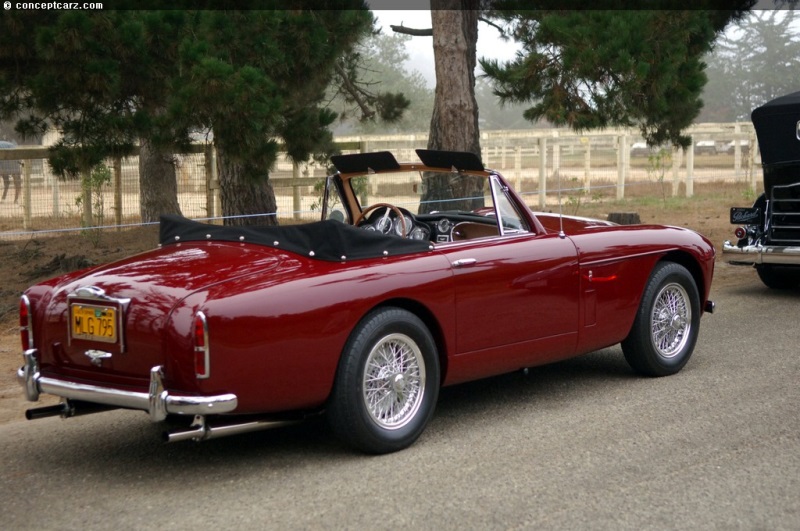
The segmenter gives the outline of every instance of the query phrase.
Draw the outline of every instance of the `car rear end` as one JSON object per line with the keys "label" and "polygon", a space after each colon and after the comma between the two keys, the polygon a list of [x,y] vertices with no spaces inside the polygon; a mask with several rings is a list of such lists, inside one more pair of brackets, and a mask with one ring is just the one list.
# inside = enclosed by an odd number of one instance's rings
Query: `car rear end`
{"label": "car rear end", "polygon": [[42,393],[62,397],[62,405],[29,410],[28,418],[53,415],[69,416],[109,408],[126,408],[147,411],[154,422],[163,420],[170,414],[193,416],[230,413],[237,409],[237,396],[214,383],[209,348],[209,330],[203,307],[208,287],[238,278],[268,271],[277,264],[278,258],[263,249],[245,249],[227,242],[171,246],[86,272],[67,275],[30,288],[20,299],[20,330],[24,362],[17,374],[29,401],[37,401]]}
{"label": "car rear end", "polygon": [[771,101],[753,111],[752,116],[760,144],[764,177],[764,192],[751,207],[735,207],[730,210],[730,222],[739,226],[735,229],[736,242],[726,241],[723,245],[723,260],[734,265],[747,265],[755,267],[764,283],[773,288],[790,288],[800,285],[800,91]]}

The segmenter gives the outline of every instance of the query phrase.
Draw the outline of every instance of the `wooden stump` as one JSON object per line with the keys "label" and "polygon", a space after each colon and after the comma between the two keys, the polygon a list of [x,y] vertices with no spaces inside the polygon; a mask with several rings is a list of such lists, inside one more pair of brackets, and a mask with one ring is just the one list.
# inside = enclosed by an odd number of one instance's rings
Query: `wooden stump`
{"label": "wooden stump", "polygon": [[613,212],[608,214],[607,220],[613,222],[623,225],[641,224],[641,220],[639,214],[635,212]]}

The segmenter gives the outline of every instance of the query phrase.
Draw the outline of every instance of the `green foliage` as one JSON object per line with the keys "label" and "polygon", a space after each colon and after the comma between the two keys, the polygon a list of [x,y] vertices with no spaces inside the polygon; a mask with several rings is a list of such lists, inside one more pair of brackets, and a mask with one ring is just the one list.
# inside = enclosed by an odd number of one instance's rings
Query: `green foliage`
{"label": "green foliage", "polygon": [[[158,149],[179,149],[188,143],[191,130],[211,130],[218,148],[244,177],[265,180],[276,157],[278,141],[282,140],[294,160],[307,160],[313,153],[330,150],[331,136],[328,129],[336,114],[323,108],[325,90],[333,76],[333,66],[338,59],[347,55],[358,41],[368,35],[374,19],[362,0],[334,0],[321,3],[304,1],[276,2],[261,0],[237,3],[232,10],[217,2],[206,0],[189,4],[189,10],[143,11],[140,3],[130,10],[29,12],[13,10],[0,18],[0,119],[16,119],[16,130],[28,137],[40,136],[51,126],[64,133],[62,138],[50,151],[50,162],[56,172],[72,175],[85,174],[107,157],[129,155],[140,137]],[[406,100],[396,92],[383,94],[373,103],[384,118],[398,120]]]}
{"label": "green foliage", "polygon": [[[81,184],[82,194],[76,197],[75,204],[86,229],[81,233],[95,245],[99,245],[103,229],[97,228],[103,226],[105,217],[104,191],[108,189],[112,179],[112,170],[103,163],[99,163],[89,174],[87,178],[82,179]],[[88,227],[86,224],[84,214],[88,208],[92,222]]]}
{"label": "green foliage", "polygon": [[743,189],[741,193],[742,198],[746,201],[752,203],[756,198],[756,192],[753,188],[749,187]]}
{"label": "green foliage", "polygon": [[176,88],[168,95],[166,118],[176,123],[188,122],[196,127],[213,129],[216,145],[254,179],[264,179],[277,156],[277,139],[283,139],[291,158],[298,161],[307,160],[314,152],[330,150],[331,136],[327,128],[336,116],[322,108],[324,91],[333,75],[333,63],[370,30],[373,16],[357,1],[341,2],[343,9],[332,10],[204,11],[196,13],[193,35],[184,37],[179,48],[177,76],[173,83]]}
{"label": "green foliage", "polygon": [[[49,11],[42,13],[11,11],[0,20],[0,119],[17,119],[16,129],[24,138],[39,137],[51,126],[60,131],[63,137],[50,150],[51,165],[56,172],[73,176],[87,171],[108,156],[124,156],[131,153],[138,136],[152,125],[146,102],[163,92],[165,76],[171,57],[164,40],[176,37],[183,16],[151,14],[133,11]],[[155,15],[160,17],[160,24],[153,25]],[[156,38],[150,31],[161,32]],[[172,31],[166,21],[173,21]]]}
{"label": "green foliage", "polygon": [[[502,64],[495,60],[481,60],[481,66],[495,84],[495,93],[505,102],[526,103],[531,105],[524,113],[525,118],[532,121],[544,119],[556,125],[567,125],[578,131],[613,126],[636,126],[650,145],[669,143],[686,147],[691,140],[681,132],[691,124],[702,106],[700,95],[706,80],[702,58],[727,23],[754,3],[747,0],[732,3],[733,11],[702,10],[703,2],[692,10],[593,10],[523,11],[521,2],[510,0],[496,3],[495,18],[505,23],[509,35],[522,45],[523,51],[516,59]],[[661,6],[658,2],[651,2],[654,8]]]}

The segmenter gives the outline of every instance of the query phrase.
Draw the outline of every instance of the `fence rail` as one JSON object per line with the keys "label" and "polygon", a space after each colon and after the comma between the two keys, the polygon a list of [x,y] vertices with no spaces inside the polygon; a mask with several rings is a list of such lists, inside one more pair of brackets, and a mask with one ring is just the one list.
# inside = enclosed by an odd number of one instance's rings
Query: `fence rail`
{"label": "fence rail", "polygon": [[[655,181],[669,187],[671,195],[692,197],[696,182],[734,181],[748,184],[754,191],[761,178],[760,163],[755,135],[751,123],[703,124],[690,129],[693,150],[648,149],[637,134],[630,130],[611,130],[582,134],[561,130],[493,131],[481,134],[482,158],[485,166],[500,171],[523,195],[534,209],[543,209],[566,196],[600,200],[625,198],[627,189]],[[17,237],[44,231],[82,230],[92,223],[95,227],[119,227],[140,224],[138,154],[106,162],[113,178],[99,192],[93,218],[86,220],[82,215],[82,189],[79,180],[63,180],[53,174],[47,162],[47,147],[25,146],[0,150],[0,161],[14,160],[23,162],[19,178],[3,176],[3,200],[0,204],[0,237]],[[193,218],[216,219],[220,217],[219,190],[213,145],[197,143],[189,151],[175,156],[179,204],[184,215]],[[269,176],[278,203],[278,215],[285,218],[310,219],[317,217],[315,188],[329,170],[315,164],[295,164],[281,157]],[[337,146],[343,153],[389,150],[400,160],[416,160],[414,149],[427,145],[427,134],[338,137]]]}

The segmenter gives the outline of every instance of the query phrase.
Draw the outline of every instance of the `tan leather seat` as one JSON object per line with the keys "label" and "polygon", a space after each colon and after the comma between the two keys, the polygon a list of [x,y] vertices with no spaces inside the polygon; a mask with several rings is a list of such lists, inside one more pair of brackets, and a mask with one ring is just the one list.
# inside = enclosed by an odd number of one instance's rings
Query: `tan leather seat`
{"label": "tan leather seat", "polygon": [[454,241],[458,241],[484,237],[497,236],[498,234],[497,226],[471,222],[460,222],[453,227],[452,232],[452,237]]}

